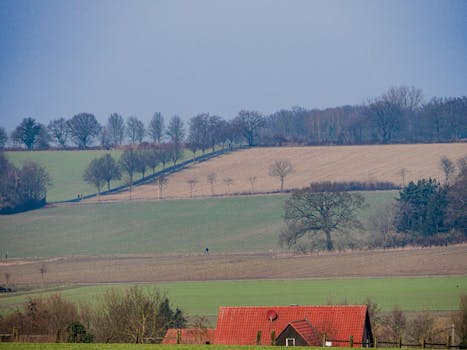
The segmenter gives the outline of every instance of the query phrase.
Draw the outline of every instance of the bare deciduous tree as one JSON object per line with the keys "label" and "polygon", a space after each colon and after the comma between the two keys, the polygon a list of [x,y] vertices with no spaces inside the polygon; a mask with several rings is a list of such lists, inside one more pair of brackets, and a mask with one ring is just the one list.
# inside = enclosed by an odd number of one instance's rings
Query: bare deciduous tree
{"label": "bare deciduous tree", "polygon": [[213,172],[212,172],[207,175],[207,181],[209,185],[210,183],[211,191],[211,195],[214,196],[214,184],[216,183],[217,179],[217,174]]}
{"label": "bare deciduous tree", "polygon": [[455,331],[459,338],[461,347],[464,348],[467,346],[467,294],[462,294],[460,297],[459,311],[453,315],[453,320],[455,327]]}
{"label": "bare deciduous tree", "polygon": [[158,176],[156,180],[155,181],[158,187],[159,191],[159,200],[162,199],[163,191],[163,189],[167,186],[168,182],[168,177],[162,174],[163,175]]}
{"label": "bare deciduous tree", "polygon": [[39,273],[40,271],[42,282],[44,279],[44,277],[47,272],[48,272],[48,268],[46,264],[44,263],[43,262],[39,269]]}
{"label": "bare deciduous tree", "polygon": [[243,110],[239,112],[238,116],[232,122],[246,140],[249,146],[255,146],[258,137],[259,129],[265,125],[265,119],[259,112],[253,111],[247,111]]}
{"label": "bare deciduous tree", "polygon": [[199,181],[196,177],[193,177],[191,178],[186,181],[189,185],[190,189],[190,198],[192,198],[193,194],[193,190],[196,185]]}
{"label": "bare deciduous tree", "polygon": [[286,225],[286,229],[282,232],[279,238],[280,242],[290,247],[294,247],[299,239],[303,236],[308,233],[310,238],[324,232],[326,248],[329,251],[334,249],[332,237],[332,233],[336,231],[343,231],[352,227],[360,227],[361,225],[356,216],[357,211],[364,206],[364,198],[360,193],[341,192],[330,189],[322,188],[317,192],[311,185],[310,187],[300,190],[294,192],[285,204],[285,213],[284,217]]}
{"label": "bare deciduous tree", "polygon": [[120,114],[116,113],[112,113],[108,119],[106,128],[111,146],[116,147],[120,146],[123,142],[125,134],[125,123],[123,118]]}
{"label": "bare deciduous tree", "polygon": [[435,341],[434,336],[435,324],[435,320],[433,316],[430,312],[425,311],[418,314],[416,318],[413,319],[408,322],[407,330],[407,334],[410,339],[415,343],[419,344],[424,341],[431,342]]}
{"label": "bare deciduous tree", "polygon": [[402,186],[405,187],[406,185],[406,178],[408,171],[406,168],[401,168],[399,171],[399,175],[401,176],[402,180]]}
{"label": "bare deciduous tree", "polygon": [[70,134],[73,140],[80,149],[86,149],[89,144],[92,140],[92,138],[98,136],[101,130],[101,126],[93,114],[85,113],[81,113],[74,116],[68,121],[68,125],[70,130]]}
{"label": "bare deciduous tree", "polygon": [[148,129],[148,133],[154,143],[159,144],[161,141],[162,137],[164,133],[164,119],[163,115],[159,112],[155,112],[149,124]]}
{"label": "bare deciduous tree", "polygon": [[392,247],[394,242],[391,242],[391,233],[396,232],[395,221],[396,217],[398,208],[394,203],[383,203],[380,205],[375,207],[370,214],[368,218],[367,224],[367,228],[371,236],[371,242],[374,246],[383,247]]}
{"label": "bare deciduous tree", "polygon": [[226,194],[230,194],[230,187],[233,183],[234,182],[232,178],[228,177],[225,177],[223,180],[224,184],[228,187],[227,188]]}
{"label": "bare deciduous tree", "polygon": [[384,317],[382,322],[385,329],[386,333],[389,337],[391,341],[397,341],[401,338],[404,333],[406,327],[407,321],[405,314],[400,310],[399,306],[396,305],[393,310]]}
{"label": "bare deciduous tree", "polygon": [[146,131],[143,122],[138,119],[137,117],[132,116],[128,118],[126,128],[127,134],[130,140],[131,144],[133,144],[137,143],[141,144],[145,135]]}
{"label": "bare deciduous tree", "polygon": [[11,277],[11,273],[10,272],[5,272],[4,274],[5,280],[7,287],[9,284],[9,282]]}
{"label": "bare deciduous tree", "polygon": [[66,148],[66,145],[69,134],[69,126],[65,118],[60,118],[58,119],[52,120],[48,125],[48,129],[53,140],[55,142],[61,146],[62,148]]}
{"label": "bare deciduous tree", "polygon": [[269,171],[269,175],[275,177],[279,177],[281,182],[280,191],[283,192],[284,188],[284,183],[285,177],[294,171],[294,170],[293,166],[289,160],[283,159],[285,160],[276,160],[270,167]]}
{"label": "bare deciduous tree", "polygon": [[249,183],[250,181],[251,189],[251,190],[252,195],[255,191],[255,186],[254,188],[257,179],[256,176],[250,176],[248,179]]}
{"label": "bare deciduous tree", "polygon": [[444,174],[445,178],[445,185],[449,187],[449,180],[455,172],[456,171],[456,167],[454,163],[447,156],[443,156],[440,161],[440,167]]}
{"label": "bare deciduous tree", "polygon": [[120,168],[129,175],[125,178],[125,184],[129,186],[130,192],[130,200],[131,196],[133,181],[133,177],[136,170],[138,166],[138,161],[137,152],[130,147],[124,150],[120,158],[119,162]]}
{"label": "bare deciduous tree", "polygon": [[[95,323],[98,341],[105,342],[122,343],[120,342],[144,343],[155,342],[163,336],[170,325],[175,323],[175,318],[177,313],[170,309],[167,297],[156,288],[150,290],[146,290],[141,287],[135,286],[123,292],[114,289],[107,292],[102,301],[96,310]],[[183,321],[182,324],[177,326],[183,326]]]}

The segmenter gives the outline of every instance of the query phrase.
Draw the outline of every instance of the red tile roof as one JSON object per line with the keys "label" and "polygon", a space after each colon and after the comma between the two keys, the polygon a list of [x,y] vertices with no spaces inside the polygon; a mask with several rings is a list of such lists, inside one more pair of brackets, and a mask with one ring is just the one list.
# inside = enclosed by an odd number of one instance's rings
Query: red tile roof
{"label": "red tile roof", "polygon": [[[258,331],[261,331],[261,345],[271,345],[271,334],[274,330],[276,339],[291,322],[307,319],[320,335],[325,333],[328,339],[339,340],[349,340],[352,334],[355,342],[363,342],[365,323],[367,315],[367,306],[345,306],[296,306],[230,307],[220,307],[214,339],[214,344],[251,345],[255,345]],[[334,345],[345,345],[334,342]]]}
{"label": "red tile roof", "polygon": [[177,333],[180,332],[180,344],[206,344],[207,342],[212,343],[214,336],[214,329],[204,329],[196,328],[176,329],[172,328],[167,330],[167,332],[162,341],[162,344],[177,344]]}
{"label": "red tile roof", "polygon": [[295,321],[290,322],[290,326],[295,329],[296,332],[306,341],[308,345],[313,346],[320,346],[322,341],[320,334],[317,331],[307,319]]}

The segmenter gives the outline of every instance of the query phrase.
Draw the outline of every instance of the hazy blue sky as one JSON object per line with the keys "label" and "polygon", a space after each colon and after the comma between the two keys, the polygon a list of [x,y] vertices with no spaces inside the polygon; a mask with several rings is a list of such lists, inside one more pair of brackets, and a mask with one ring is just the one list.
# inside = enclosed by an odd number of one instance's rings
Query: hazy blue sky
{"label": "hazy blue sky", "polygon": [[206,0],[180,1],[176,0],[158,1],[0,0],[0,125],[10,131],[27,115],[45,123],[59,117],[69,118],[80,112],[92,112],[103,124],[111,112],[119,112],[125,116],[134,115],[147,122],[155,111],[161,111],[167,118],[175,114],[188,118],[201,112],[211,112],[230,120],[242,109],[252,109],[267,113],[296,105],[313,108],[362,103],[369,97],[379,95],[393,85],[412,85],[422,89],[426,97],[467,95],[467,1],[392,0],[388,1],[304,1]]}

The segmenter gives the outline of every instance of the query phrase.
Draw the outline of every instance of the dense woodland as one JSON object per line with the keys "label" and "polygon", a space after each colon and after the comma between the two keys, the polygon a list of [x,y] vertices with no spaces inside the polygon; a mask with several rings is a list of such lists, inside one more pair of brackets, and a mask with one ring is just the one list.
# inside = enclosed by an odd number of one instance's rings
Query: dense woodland
{"label": "dense woodland", "polygon": [[467,97],[458,97],[434,98],[424,102],[422,91],[413,87],[401,86],[391,88],[380,96],[369,99],[367,103],[359,105],[334,107],[322,110],[297,107],[281,110],[269,115],[264,115],[256,111],[241,110],[233,120],[226,120],[220,116],[203,113],[191,117],[188,121],[188,125],[178,116],[171,117],[167,122],[161,113],[155,113],[147,126],[136,116],[125,118],[117,113],[111,114],[103,126],[92,113],[79,113],[68,119],[62,118],[52,120],[46,126],[29,117],[24,118],[10,135],[0,126],[0,149],[5,147],[33,149],[47,149],[51,147],[85,149],[91,147],[110,148],[119,147],[125,144],[173,142],[184,144],[194,151],[199,150],[204,151],[217,145],[239,143],[251,146],[307,145],[376,144],[432,142],[455,142],[467,138]]}

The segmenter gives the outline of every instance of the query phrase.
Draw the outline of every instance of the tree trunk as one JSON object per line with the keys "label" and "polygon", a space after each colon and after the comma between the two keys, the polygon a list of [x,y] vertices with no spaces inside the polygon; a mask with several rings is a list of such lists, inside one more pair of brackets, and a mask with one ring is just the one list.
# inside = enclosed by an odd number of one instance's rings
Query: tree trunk
{"label": "tree trunk", "polygon": [[333,249],[333,243],[331,239],[331,232],[330,230],[326,230],[325,232],[326,236],[326,247],[327,251],[332,251]]}

